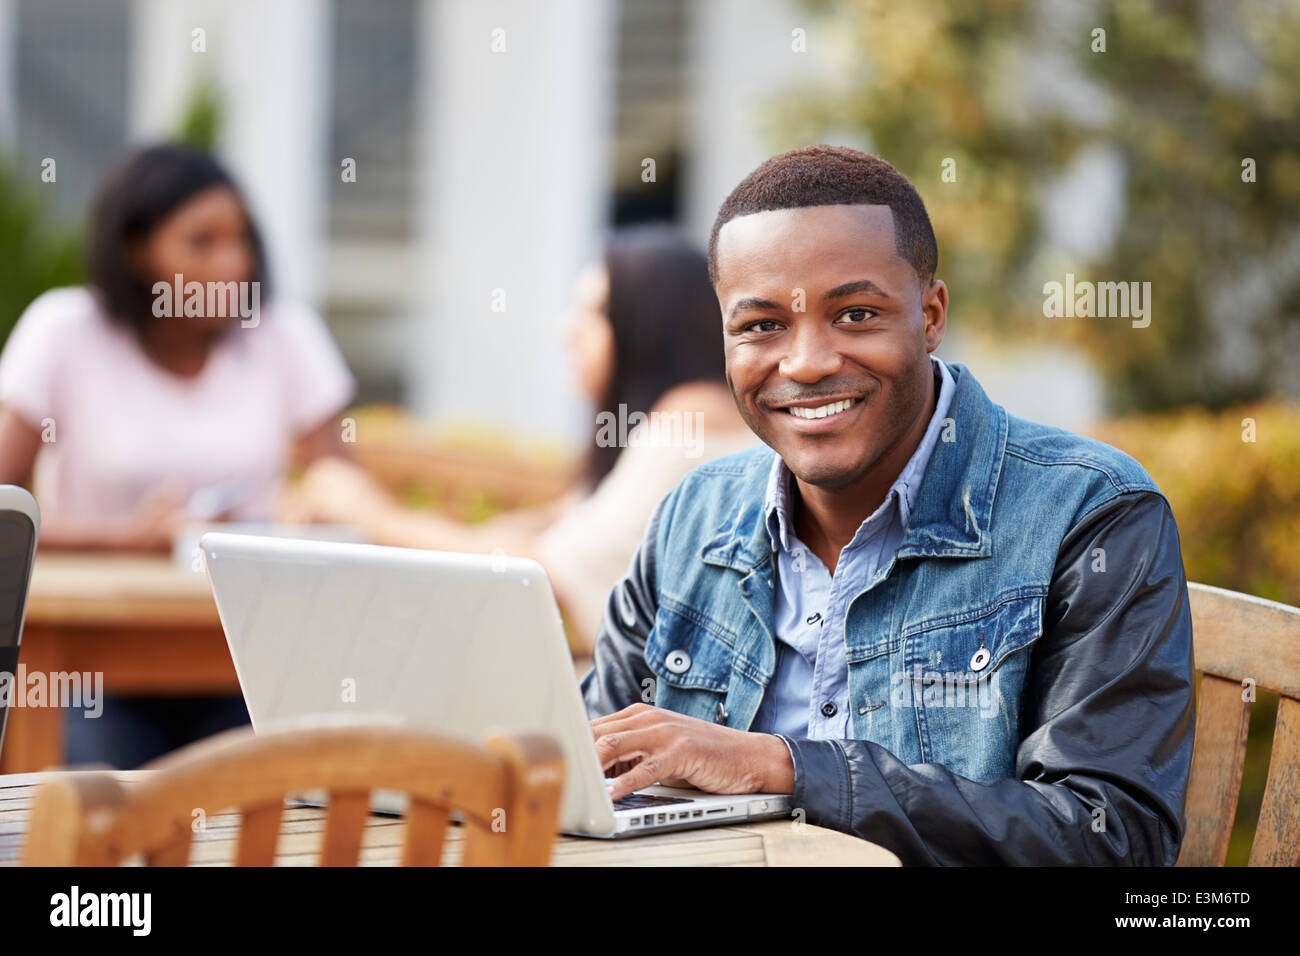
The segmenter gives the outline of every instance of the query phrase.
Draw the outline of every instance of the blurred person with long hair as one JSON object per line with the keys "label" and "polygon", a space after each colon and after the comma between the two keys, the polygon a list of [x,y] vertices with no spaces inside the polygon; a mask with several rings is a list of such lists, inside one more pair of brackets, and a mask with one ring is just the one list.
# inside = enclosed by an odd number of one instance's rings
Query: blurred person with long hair
{"label": "blurred person with long hair", "polygon": [[[21,316],[0,357],[0,483],[25,483],[35,470],[35,492],[42,510],[41,548],[167,550],[179,525],[194,519],[269,520],[295,444],[307,461],[327,452],[343,454],[336,417],[354,392],[353,378],[319,317],[301,306],[268,301],[270,289],[262,240],[236,184],[218,161],[203,151],[175,144],[134,150],[104,178],[94,205],[87,254],[88,286],[50,290],[35,300]],[[205,314],[212,297],[186,295],[196,284],[257,289],[258,315]]]}
{"label": "blurred person with long hair", "polygon": [[[180,145],[154,145],[129,152],[102,180],[93,208],[87,252],[88,286],[50,290],[24,311],[0,356],[0,483],[32,483],[42,511],[41,549],[165,551],[181,526],[193,520],[270,520],[294,449],[306,462],[326,453],[343,454],[336,418],[353,394],[354,381],[320,318],[306,308],[277,300],[270,303],[263,243],[240,190],[224,167],[207,152]],[[103,718],[70,723],[70,756],[131,766],[205,734],[248,721],[241,697],[172,699],[117,698],[108,703]]]}
{"label": "blurred person with long hair", "polygon": [[584,269],[575,282],[567,339],[577,387],[597,410],[585,468],[575,487],[551,506],[510,512],[474,526],[402,506],[355,465],[324,458],[308,470],[300,487],[289,494],[289,512],[296,518],[350,522],[376,543],[487,554],[496,550],[541,561],[571,628],[577,653],[588,653],[613,587],[631,560],[653,507],[692,467],[757,442],[737,412],[725,380],[717,301],[709,277],[706,257],[670,226],[627,227],[612,234],[602,259]]}

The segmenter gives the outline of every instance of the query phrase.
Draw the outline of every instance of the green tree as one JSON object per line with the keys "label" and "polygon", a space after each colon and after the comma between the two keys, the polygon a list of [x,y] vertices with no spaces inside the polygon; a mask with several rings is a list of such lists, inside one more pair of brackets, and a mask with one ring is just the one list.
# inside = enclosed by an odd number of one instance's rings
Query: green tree
{"label": "green tree", "polygon": [[51,288],[75,284],[81,280],[81,230],[52,223],[36,170],[22,176],[12,164],[0,162],[0,344],[6,339],[20,315],[37,296]]}
{"label": "green tree", "polygon": [[[805,1],[829,41],[833,80],[791,90],[772,105],[773,140],[785,145],[852,134],[915,181],[930,209],[939,242],[941,274],[953,288],[954,318],[997,328],[1002,335],[1065,337],[1086,347],[1106,382],[1111,410],[1160,409],[1191,403],[1220,407],[1277,393],[1299,394],[1300,226],[1300,4],[1249,0],[1233,4],[1144,0],[1082,4],[1001,0],[977,5],[951,0],[895,4],[883,0]],[[1042,227],[1051,185],[1084,150],[1101,147],[1121,157],[1125,209],[1113,244],[1090,257],[1047,248]],[[1146,329],[1115,319],[1044,319],[1043,285],[1071,271],[1082,281],[1151,281],[1152,318]],[[945,158],[955,161],[956,181],[942,179]],[[1253,160],[1254,182],[1242,167]],[[1073,96],[1049,96],[1063,87]]]}
{"label": "green tree", "polygon": [[195,83],[188,96],[178,127],[176,139],[180,142],[211,151],[217,148],[224,113],[222,99],[216,84],[210,79],[202,79]]}

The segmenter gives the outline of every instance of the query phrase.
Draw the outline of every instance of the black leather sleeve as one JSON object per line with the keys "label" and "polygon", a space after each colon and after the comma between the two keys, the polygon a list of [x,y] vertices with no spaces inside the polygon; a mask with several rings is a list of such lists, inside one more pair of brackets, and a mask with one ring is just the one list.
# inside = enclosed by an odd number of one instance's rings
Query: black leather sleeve
{"label": "black leather sleeve", "polygon": [[[1062,542],[1046,604],[1042,634],[1033,649],[1021,717],[1022,737],[1016,756],[1016,777],[980,784],[935,764],[905,765],[883,747],[867,741],[787,739],[795,765],[794,806],[805,811],[807,822],[853,833],[893,850],[905,865],[1173,865],[1184,833],[1184,801],[1192,753],[1195,705],[1190,612],[1175,520],[1164,497],[1150,491],[1116,496],[1084,516]],[[1097,548],[1104,549],[1105,573],[1093,569]]]}
{"label": "black leather sleeve", "polygon": [[646,641],[656,617],[657,595],[655,584],[656,544],[666,498],[660,501],[649,519],[645,535],[624,576],[610,593],[598,631],[593,652],[594,666],[581,680],[580,688],[589,718],[605,716],[638,702],[653,703],[653,674],[644,658]]}

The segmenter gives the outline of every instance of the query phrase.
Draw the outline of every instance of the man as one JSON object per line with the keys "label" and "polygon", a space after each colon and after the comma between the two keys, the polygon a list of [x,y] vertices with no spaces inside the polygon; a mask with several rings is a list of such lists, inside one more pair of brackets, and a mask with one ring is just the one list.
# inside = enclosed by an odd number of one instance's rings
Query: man
{"label": "man", "polygon": [[583,692],[614,799],[657,781],[718,792],[785,792],[807,822],[857,834],[894,850],[905,864],[1174,864],[1178,854],[1193,739],[1194,695],[1190,615],[1175,521],[1158,487],[1135,460],[1104,444],[1011,416],[987,397],[968,368],[931,358],[943,338],[948,301],[929,218],[914,187],[887,162],[850,149],[816,146],[776,156],[751,173],[724,202],[713,228],[709,262],[722,311],[727,377],[741,415],[766,445],[700,466],[658,505],[627,574],[610,596]]}

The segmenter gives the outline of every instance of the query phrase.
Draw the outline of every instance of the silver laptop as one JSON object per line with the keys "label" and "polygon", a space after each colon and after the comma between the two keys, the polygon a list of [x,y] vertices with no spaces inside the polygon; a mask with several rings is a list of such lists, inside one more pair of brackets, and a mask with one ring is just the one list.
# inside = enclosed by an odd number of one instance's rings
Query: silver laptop
{"label": "silver laptop", "polygon": [[[528,559],[216,533],[204,534],[199,545],[254,729],[313,716],[372,715],[477,741],[493,731],[546,731],[560,742],[567,766],[560,821],[564,833],[613,838],[789,815],[790,795],[766,794],[717,795],[654,785],[613,804],[609,798],[559,615],[544,569]],[[390,795],[375,807],[400,810]]]}

